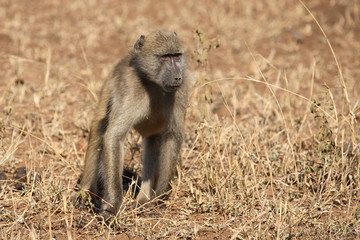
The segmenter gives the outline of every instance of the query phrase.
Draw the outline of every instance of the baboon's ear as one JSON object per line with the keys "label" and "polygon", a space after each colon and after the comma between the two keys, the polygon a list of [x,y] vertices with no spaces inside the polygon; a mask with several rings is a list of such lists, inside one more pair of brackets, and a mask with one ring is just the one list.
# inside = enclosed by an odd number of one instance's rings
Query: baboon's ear
{"label": "baboon's ear", "polygon": [[134,46],[134,47],[135,52],[137,52],[141,50],[141,49],[144,44],[145,40],[145,37],[146,36],[142,35],[140,37],[136,42]]}

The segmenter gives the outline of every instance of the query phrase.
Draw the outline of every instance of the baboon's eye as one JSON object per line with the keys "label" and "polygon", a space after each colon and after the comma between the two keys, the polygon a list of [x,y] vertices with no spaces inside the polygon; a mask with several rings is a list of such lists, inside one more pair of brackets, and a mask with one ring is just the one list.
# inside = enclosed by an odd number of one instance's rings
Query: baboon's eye
{"label": "baboon's eye", "polygon": [[170,61],[171,59],[171,54],[166,54],[168,55],[164,55],[160,57],[162,61]]}
{"label": "baboon's eye", "polygon": [[171,61],[169,60],[180,61],[181,59],[181,55],[183,54],[179,53],[175,53],[177,54],[168,54],[160,56],[161,60],[164,61]]}
{"label": "baboon's eye", "polygon": [[181,59],[182,54],[180,53],[176,53],[178,54],[174,54],[173,57],[175,61],[180,61]]}

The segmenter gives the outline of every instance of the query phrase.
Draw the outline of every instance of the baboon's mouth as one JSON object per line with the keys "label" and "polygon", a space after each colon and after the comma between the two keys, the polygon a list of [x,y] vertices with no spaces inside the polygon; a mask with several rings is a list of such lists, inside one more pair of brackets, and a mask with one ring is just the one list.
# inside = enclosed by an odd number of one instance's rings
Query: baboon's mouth
{"label": "baboon's mouth", "polygon": [[181,85],[166,85],[165,87],[164,85],[164,90],[167,92],[176,92],[174,91],[178,90]]}

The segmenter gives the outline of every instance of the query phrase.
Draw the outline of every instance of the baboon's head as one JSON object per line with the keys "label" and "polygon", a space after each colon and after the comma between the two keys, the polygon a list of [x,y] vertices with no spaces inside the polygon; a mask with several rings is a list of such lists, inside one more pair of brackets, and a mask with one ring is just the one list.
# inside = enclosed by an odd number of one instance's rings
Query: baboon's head
{"label": "baboon's head", "polygon": [[163,31],[155,31],[146,36],[142,35],[136,42],[134,46],[135,61],[137,70],[148,80],[154,82],[162,87],[165,92],[175,92],[181,85],[183,81],[183,74],[185,69],[186,63],[183,44],[175,32],[172,33]]}

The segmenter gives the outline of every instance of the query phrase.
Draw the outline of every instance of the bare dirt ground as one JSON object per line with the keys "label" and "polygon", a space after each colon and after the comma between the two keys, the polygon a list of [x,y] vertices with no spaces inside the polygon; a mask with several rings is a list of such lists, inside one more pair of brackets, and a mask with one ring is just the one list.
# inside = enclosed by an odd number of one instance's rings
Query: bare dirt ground
{"label": "bare dirt ground", "polygon": [[[253,1],[220,0],[176,1],[55,0],[49,1],[0,0],[0,239],[300,239],[360,239],[360,175],[359,130],[360,108],[360,3],[356,0],[320,0],[304,1],[309,11],[298,0],[282,1],[271,0]],[[110,223],[99,220],[91,213],[75,209],[68,201],[82,169],[90,121],[97,101],[97,95],[104,80],[110,77],[114,66],[131,48],[139,36],[156,29],[176,31],[187,45],[188,65],[194,73],[196,84],[188,111],[186,133],[182,154],[183,166],[181,173],[173,182],[173,191],[165,207],[141,211],[130,209],[131,199],[127,196],[119,216]],[[135,132],[128,137],[126,160],[127,166],[141,174],[141,141]]]}

